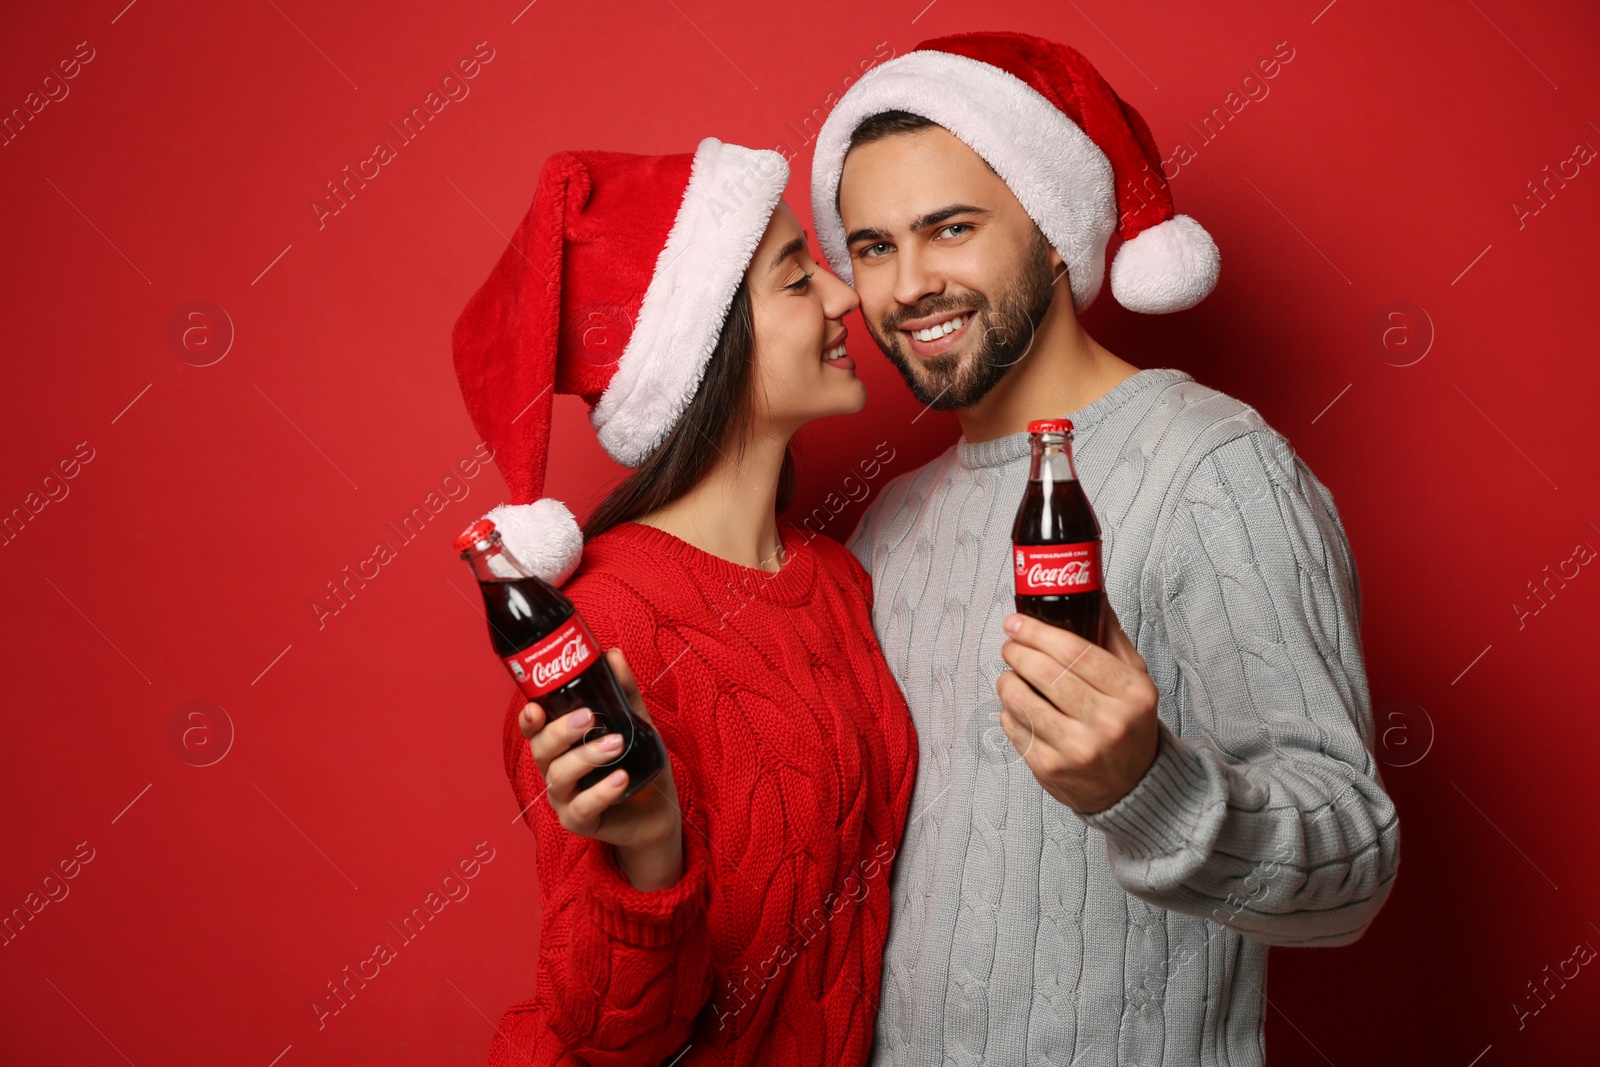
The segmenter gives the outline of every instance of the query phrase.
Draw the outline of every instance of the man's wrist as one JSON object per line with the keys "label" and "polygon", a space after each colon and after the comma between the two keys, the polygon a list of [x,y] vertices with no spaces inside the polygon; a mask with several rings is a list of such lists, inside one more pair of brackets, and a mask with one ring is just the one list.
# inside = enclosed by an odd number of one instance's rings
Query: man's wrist
{"label": "man's wrist", "polygon": [[1148,741],[1145,748],[1145,754],[1135,762],[1136,772],[1132,774],[1122,792],[1108,803],[1102,805],[1089,814],[1094,814],[1114,807],[1134,791],[1145,778],[1154,764],[1159,753],[1160,743],[1160,732],[1153,722],[1148,734]]}

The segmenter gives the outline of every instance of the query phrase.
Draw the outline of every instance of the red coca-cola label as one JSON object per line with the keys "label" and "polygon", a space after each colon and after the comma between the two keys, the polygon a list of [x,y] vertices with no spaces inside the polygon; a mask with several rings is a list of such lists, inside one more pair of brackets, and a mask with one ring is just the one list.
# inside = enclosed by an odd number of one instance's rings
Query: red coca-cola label
{"label": "red coca-cola label", "polygon": [[536,699],[562,687],[586,669],[598,658],[598,643],[578,615],[574,614],[561,626],[545,638],[524,650],[503,659],[525,696]]}
{"label": "red coca-cola label", "polygon": [[1014,545],[1015,589],[1017,594],[1027,596],[1055,596],[1099,591],[1101,587],[1100,542],[1096,540],[1077,543],[1028,546]]}

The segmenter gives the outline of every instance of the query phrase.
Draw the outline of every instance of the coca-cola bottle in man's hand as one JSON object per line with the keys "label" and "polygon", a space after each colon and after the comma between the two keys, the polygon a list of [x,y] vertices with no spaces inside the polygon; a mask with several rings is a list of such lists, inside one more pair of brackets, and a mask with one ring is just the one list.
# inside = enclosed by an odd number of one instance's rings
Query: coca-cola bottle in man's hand
{"label": "coca-cola bottle in man's hand", "polygon": [[621,754],[580,777],[578,789],[587,790],[618,769],[628,772],[628,784],[621,797],[628,798],[652,782],[666,765],[666,750],[652,725],[635,715],[619,682],[593,636],[570,600],[552,585],[528,570],[506,549],[492,521],[481,518],[455,539],[454,545],[472,568],[484,599],[492,645],[528,699],[540,703],[547,723],[583,706],[590,709],[595,719],[583,739],[588,742],[614,732],[623,738]]}
{"label": "coca-cola bottle in man's hand", "polygon": [[1031,461],[1029,479],[1013,527],[1016,611],[1070,631],[1104,647],[1102,600],[1100,525],[1077,479],[1071,451],[1072,422],[1064,418],[1030,422]]}

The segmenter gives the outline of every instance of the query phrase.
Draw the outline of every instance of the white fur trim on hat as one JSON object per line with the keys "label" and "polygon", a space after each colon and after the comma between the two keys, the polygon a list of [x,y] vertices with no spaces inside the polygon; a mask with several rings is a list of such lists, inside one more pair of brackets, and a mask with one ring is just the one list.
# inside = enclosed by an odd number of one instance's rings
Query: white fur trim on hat
{"label": "white fur trim on hat", "polygon": [[849,139],[861,121],[883,111],[902,110],[921,115],[945,127],[986,161],[1000,176],[1066,263],[1075,307],[1080,313],[1097,295],[1104,279],[1105,248],[1117,221],[1112,162],[1085,131],[1040,94],[1013,75],[982,61],[934,50],[920,50],[890,60],[864,74],[828,116],[818,136],[812,171],[812,210],[819,243],[834,272],[853,285],[853,276],[837,200]]}
{"label": "white fur trim on hat", "polygon": [[751,149],[706,137],[696,150],[686,191],[644,297],[630,337],[611,380],[590,415],[605,451],[624,466],[637,467],[664,441],[693,398],[720,335],[734,295],[787,184],[790,170],[784,157],[775,151]]}
{"label": "white fur trim on hat", "polygon": [[[483,516],[493,522],[501,535],[503,544],[522,565],[554,585],[562,585],[577,567],[581,559],[583,544],[581,531],[569,508],[554,498],[542,498],[530,504],[522,505],[500,504]],[[497,556],[490,559],[490,569],[502,577],[514,578],[518,576]]]}
{"label": "white fur trim on hat", "polygon": [[1215,286],[1220,271],[1220,255],[1214,240],[1200,224],[1187,215],[1177,214],[1172,218],[1142,231],[1119,248],[1111,267],[1112,292],[1118,303],[1131,311],[1147,313],[1168,313],[1192,307],[1206,297]]}

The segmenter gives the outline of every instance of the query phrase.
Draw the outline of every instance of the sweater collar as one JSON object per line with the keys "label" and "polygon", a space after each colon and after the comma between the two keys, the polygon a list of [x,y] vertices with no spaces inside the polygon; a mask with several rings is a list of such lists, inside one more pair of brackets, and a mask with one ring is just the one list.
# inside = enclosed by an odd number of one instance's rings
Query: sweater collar
{"label": "sweater collar", "polygon": [[816,568],[815,552],[801,532],[780,522],[777,527],[785,552],[785,563],[776,573],[741,565],[714,555],[662,529],[635,522],[623,522],[611,529],[652,557],[673,559],[711,582],[729,586],[756,599],[786,606],[802,604],[809,599],[814,583]]}
{"label": "sweater collar", "polygon": [[[1186,372],[1173,368],[1150,368],[1138,371],[1095,400],[1064,416],[1073,421],[1075,440],[1135,396],[1149,386],[1193,380]],[[1012,434],[980,442],[968,442],[963,434],[955,446],[957,458],[963,467],[971,469],[1004,465],[1030,454],[1029,433],[1023,430]]]}

